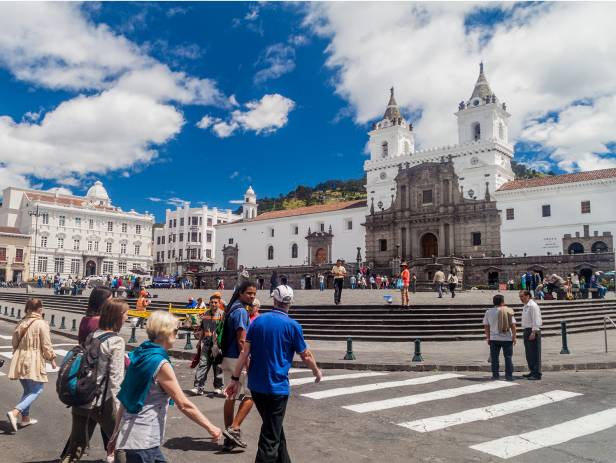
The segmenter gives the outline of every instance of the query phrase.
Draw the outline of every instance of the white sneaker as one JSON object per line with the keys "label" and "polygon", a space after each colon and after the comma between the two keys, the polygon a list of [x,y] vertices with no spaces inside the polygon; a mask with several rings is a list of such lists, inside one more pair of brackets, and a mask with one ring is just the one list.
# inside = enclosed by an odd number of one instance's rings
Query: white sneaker
{"label": "white sneaker", "polygon": [[190,390],[189,392],[194,395],[198,395],[199,390],[197,389],[199,388],[195,387],[191,389]]}
{"label": "white sneaker", "polygon": [[218,388],[213,391],[215,395],[221,396],[224,397],[224,393],[223,388]]}

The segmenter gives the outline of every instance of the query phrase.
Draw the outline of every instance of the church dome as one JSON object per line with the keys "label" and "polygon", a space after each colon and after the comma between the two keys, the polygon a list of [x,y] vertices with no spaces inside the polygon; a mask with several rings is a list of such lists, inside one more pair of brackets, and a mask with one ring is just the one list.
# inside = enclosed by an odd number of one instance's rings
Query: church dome
{"label": "church dome", "polygon": [[252,187],[253,186],[249,186],[249,187],[246,191],[245,196],[256,196],[256,195]]}
{"label": "church dome", "polygon": [[109,201],[109,196],[106,190],[101,181],[96,181],[93,186],[88,189],[86,196],[88,198],[100,200],[104,200]]}

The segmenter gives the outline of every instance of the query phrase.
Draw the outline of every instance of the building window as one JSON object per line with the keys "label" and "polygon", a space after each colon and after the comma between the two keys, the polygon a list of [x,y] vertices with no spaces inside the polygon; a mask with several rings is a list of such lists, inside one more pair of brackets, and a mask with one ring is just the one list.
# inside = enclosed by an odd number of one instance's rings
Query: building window
{"label": "building window", "polygon": [[202,217],[193,216],[195,217],[192,218],[192,225],[202,225]]}
{"label": "building window", "polygon": [[109,221],[107,224],[107,230],[110,232],[114,231],[113,230],[113,222]]}
{"label": "building window", "polygon": [[122,254],[126,254],[127,250],[127,244],[125,243],[121,243],[120,246],[120,253]]}
{"label": "building window", "polygon": [[58,219],[58,225],[61,226],[65,226],[66,221],[66,217],[64,215],[60,215]]}
{"label": "building window", "polygon": [[381,252],[386,251],[387,251],[387,240],[385,239],[380,239],[379,242],[379,249]]}
{"label": "building window", "polygon": [[549,205],[542,205],[542,217],[550,217],[551,215],[551,206]]}
{"label": "building window", "polygon": [[123,233],[127,233],[127,223],[122,223],[121,226],[121,232]]}
{"label": "building window", "polygon": [[210,227],[212,226],[212,218],[208,218],[207,221],[207,226]]}
{"label": "building window", "polygon": [[294,243],[291,248],[291,258],[297,258],[298,256],[298,245]]}
{"label": "building window", "polygon": [[267,249],[267,259],[269,260],[273,260],[274,258],[274,250],[273,246],[269,245]]}
{"label": "building window", "polygon": [[97,251],[99,250],[99,243],[98,241],[94,241],[94,250]]}
{"label": "building window", "polygon": [[0,261],[2,262],[6,262],[7,258],[7,250],[5,247],[1,247],[3,248],[0,248]]}
{"label": "building window", "polygon": [[[118,263],[118,269],[121,274],[122,272],[122,274],[127,272],[127,262],[125,261],[121,261],[119,262]],[[164,258],[164,255],[163,256]]]}
{"label": "building window", "polygon": [[180,218],[180,227],[184,226],[184,218]]}
{"label": "building window", "polygon": [[160,245],[161,243],[161,238],[159,235],[157,238],[157,245]]}
{"label": "building window", "polygon": [[197,242],[198,240],[198,233],[196,232],[191,232],[191,242]]}
{"label": "building window", "polygon": [[89,219],[89,229],[93,229],[94,227],[94,221],[93,219]]}
{"label": "building window", "polygon": [[81,218],[79,217],[77,217],[73,220],[75,220],[75,227],[81,227]]}
{"label": "building window", "polygon": [[64,273],[64,258],[62,257],[56,257],[54,260],[54,273]]}
{"label": "building window", "polygon": [[474,123],[472,127],[473,135],[473,140],[476,141],[480,140],[481,136],[481,132],[480,125],[479,123]]}
{"label": "building window", "polygon": [[17,248],[16,251],[15,257],[15,261],[16,263],[20,263],[23,262],[24,252],[24,250],[20,248]]}
{"label": "building window", "polygon": [[43,256],[39,256],[38,258],[37,267],[37,271],[40,272],[47,272],[48,258],[49,257]]}
{"label": "building window", "polygon": [[76,276],[80,274],[80,259],[71,259],[71,261],[70,270],[71,274],[75,274]]}
{"label": "building window", "polygon": [[64,238],[57,238],[57,248],[59,249],[63,249],[64,247]]}
{"label": "building window", "polygon": [[210,249],[206,249],[205,252],[205,254],[206,258],[210,258],[212,257],[212,253]]}
{"label": "building window", "polygon": [[47,236],[42,236],[41,238],[41,242],[40,246],[43,248],[46,248],[47,246],[47,240],[48,240]]}
{"label": "building window", "polygon": [[139,255],[140,253],[140,246],[139,244],[135,244],[134,247],[134,255]]}
{"label": "building window", "polygon": [[102,270],[103,274],[112,274],[113,272],[113,261],[103,261]]}
{"label": "building window", "polygon": [[473,246],[480,246],[481,244],[481,233],[479,232],[472,232],[471,235],[471,242]]}
{"label": "building window", "polygon": [[228,244],[232,245],[233,243],[234,245],[234,240],[233,238],[229,238],[228,240]]}
{"label": "building window", "polygon": [[318,227],[319,231],[324,232],[325,230],[325,224],[322,222],[318,224]]}
{"label": "building window", "polygon": [[135,228],[135,233],[138,235],[142,234],[141,233],[141,225],[136,225]]}
{"label": "building window", "polygon": [[106,253],[111,253],[112,251],[112,242],[106,242]]}
{"label": "building window", "polygon": [[179,249],[178,252],[178,256],[179,260],[182,260],[183,258],[183,249]]}
{"label": "building window", "polygon": [[353,221],[349,219],[346,222],[346,229],[350,231],[351,230],[353,229]]}
{"label": "building window", "polygon": [[212,233],[207,233],[206,236],[206,241],[207,243],[211,243],[212,241]]}
{"label": "building window", "polygon": [[171,250],[168,250],[167,253],[167,258],[170,259],[171,257]]}
{"label": "building window", "polygon": [[430,188],[430,190],[423,190],[422,195],[422,202],[424,205],[427,204],[432,204],[433,202],[433,192]]}
{"label": "building window", "polygon": [[507,209],[506,210],[506,219],[509,220],[514,220],[515,215],[514,214],[514,210],[513,208],[509,208]]}
{"label": "building window", "polygon": [[49,217],[48,213],[42,213],[41,218],[42,220],[42,224],[45,225],[49,224]]}
{"label": "building window", "polygon": [[87,244],[87,249],[88,251],[92,251],[93,249],[93,241],[88,241]]}
{"label": "building window", "polygon": [[177,219],[173,219],[173,227],[176,228],[177,226]]}
{"label": "building window", "polygon": [[292,226],[292,230],[294,235],[299,235],[299,227],[297,225],[293,225],[295,226]]}
{"label": "building window", "polygon": [[161,244],[164,245],[165,243],[165,236],[161,236]]}
{"label": "building window", "polygon": [[184,234],[182,231],[180,234],[179,232],[179,242],[183,242]]}
{"label": "building window", "polygon": [[172,251],[172,256],[175,260],[176,255],[176,251],[174,248]]}
{"label": "building window", "polygon": [[173,224],[173,223],[172,219],[169,219],[168,227],[171,228],[172,228]]}
{"label": "building window", "polygon": [[382,157],[385,158],[388,156],[388,143],[385,141],[383,141],[381,147],[382,145]]}
{"label": "building window", "polygon": [[582,201],[581,204],[581,213],[583,214],[587,214],[591,212],[591,208],[590,201]]}
{"label": "building window", "polygon": [[133,263],[132,268],[132,270],[137,270],[141,269],[141,264],[139,263]]}
{"label": "building window", "polygon": [[[80,248],[80,240],[76,239],[74,239],[73,242],[73,250],[79,250]],[[74,273],[73,271],[72,273]]]}

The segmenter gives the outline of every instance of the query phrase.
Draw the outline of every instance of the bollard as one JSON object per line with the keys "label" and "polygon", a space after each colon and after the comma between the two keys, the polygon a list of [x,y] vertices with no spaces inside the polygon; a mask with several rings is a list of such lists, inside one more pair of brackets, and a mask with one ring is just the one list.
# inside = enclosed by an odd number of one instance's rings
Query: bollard
{"label": "bollard", "polygon": [[51,316],[50,327],[55,327],[55,314],[52,314]]}
{"label": "bollard", "polygon": [[74,319],[73,318],[72,323],[71,331],[73,331],[73,332],[77,330],[76,325],[76,320]]}
{"label": "bollard", "polygon": [[18,319],[21,319],[21,309],[18,309],[17,316]]}
{"label": "bollard", "polygon": [[136,328],[134,325],[131,329],[131,336],[128,341],[128,343],[135,343],[137,342],[136,335]]}
{"label": "bollard", "polygon": [[14,310],[15,310],[13,306],[11,309],[10,317],[14,318],[15,316]]}
{"label": "bollard", "polygon": [[567,337],[567,328],[566,321],[561,321],[561,330],[562,344],[562,348],[560,352],[560,354],[570,354],[570,352],[568,348]]}
{"label": "bollard", "polygon": [[184,347],[184,350],[191,350],[193,347],[191,341],[191,334],[192,333],[188,332],[186,334],[186,343]]}
{"label": "bollard", "polygon": [[412,362],[422,362],[423,358],[421,352],[421,340],[417,338],[414,342],[415,349],[414,350],[414,355],[412,359]]}
{"label": "bollard", "polygon": [[356,360],[356,358],[353,351],[353,342],[351,337],[347,337],[347,344],[346,355],[344,356],[344,360]]}
{"label": "bollard", "polygon": [[62,329],[66,329],[65,320],[65,316],[62,316],[61,319],[61,323],[59,328]]}

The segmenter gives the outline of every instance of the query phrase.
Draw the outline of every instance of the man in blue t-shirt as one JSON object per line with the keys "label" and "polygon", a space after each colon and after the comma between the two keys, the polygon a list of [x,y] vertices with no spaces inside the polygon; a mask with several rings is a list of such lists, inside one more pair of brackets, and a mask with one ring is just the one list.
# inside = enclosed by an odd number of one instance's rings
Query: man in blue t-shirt
{"label": "man in blue t-shirt", "polygon": [[312,371],[318,384],[322,378],[322,374],[313,355],[305,343],[301,326],[287,315],[293,299],[293,291],[288,285],[280,285],[273,290],[272,295],[274,302],[273,310],[255,319],[249,328],[244,349],[240,355],[231,379],[225,391],[228,397],[234,396],[240,388],[240,374],[250,355],[248,383],[255,404],[263,421],[255,463],[290,463],[283,427],[283,422],[290,390],[288,374],[295,353],[299,354],[303,361]]}
{"label": "man in blue t-shirt", "polygon": [[[238,362],[238,358],[245,349],[246,335],[250,321],[247,309],[250,308],[256,296],[256,284],[249,281],[243,281],[237,289],[238,298],[227,309],[224,319],[224,331],[221,349],[223,357],[221,367],[223,371],[224,384],[230,384]],[[245,369],[240,368],[237,375],[240,386],[233,395],[227,395],[224,405],[224,417],[225,429],[223,433],[225,439],[222,450],[229,451],[236,447],[246,448],[247,444],[241,438],[241,425],[253,406],[251,392],[247,387],[247,375]],[[235,413],[235,403],[237,398],[242,398],[236,414]]]}

